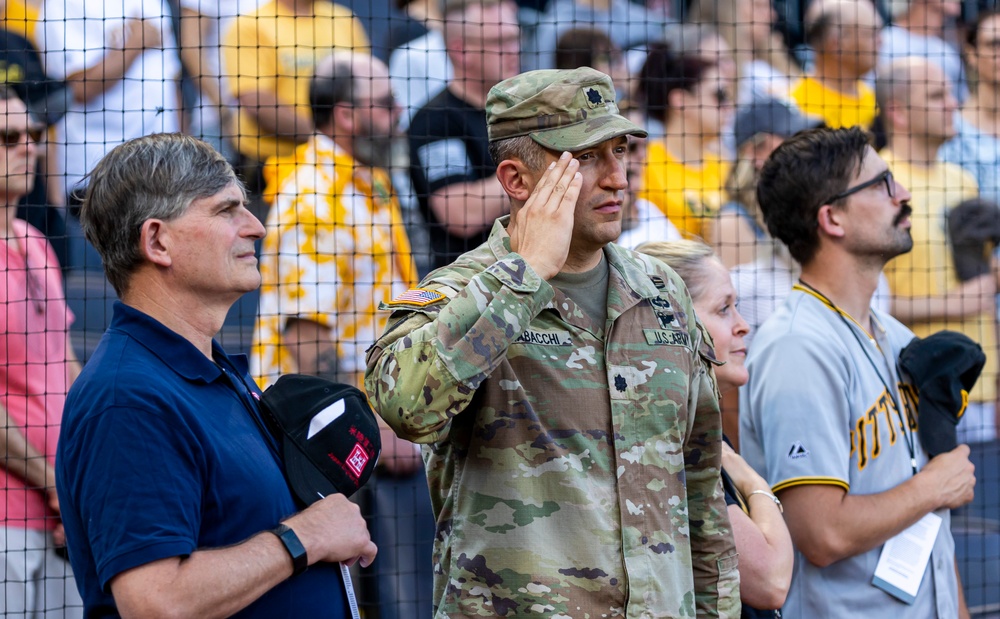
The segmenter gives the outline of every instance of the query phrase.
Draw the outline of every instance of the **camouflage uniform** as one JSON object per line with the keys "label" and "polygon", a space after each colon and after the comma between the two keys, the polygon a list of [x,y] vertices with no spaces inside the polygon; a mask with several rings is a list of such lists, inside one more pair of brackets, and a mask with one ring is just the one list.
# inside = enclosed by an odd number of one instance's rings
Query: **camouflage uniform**
{"label": "camouflage uniform", "polygon": [[502,616],[589,617],[739,617],[737,560],[720,481],[721,426],[708,337],[696,321],[687,291],[677,276],[659,261],[609,244],[604,251],[609,268],[607,324],[598,324],[574,301],[539,277],[519,254],[511,252],[504,220],[499,220],[485,244],[429,276],[419,288],[388,304],[395,311],[386,332],[369,352],[366,388],[377,410],[401,437],[422,444],[438,531],[435,546],[435,603],[438,617]]}

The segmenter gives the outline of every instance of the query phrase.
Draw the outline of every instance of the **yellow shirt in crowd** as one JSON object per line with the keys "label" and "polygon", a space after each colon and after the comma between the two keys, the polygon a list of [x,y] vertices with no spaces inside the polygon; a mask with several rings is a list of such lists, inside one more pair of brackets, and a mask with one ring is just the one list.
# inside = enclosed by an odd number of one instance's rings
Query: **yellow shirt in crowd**
{"label": "yellow shirt in crowd", "polygon": [[[256,90],[276,93],[280,106],[295,110],[306,116],[311,116],[308,99],[309,83],[316,63],[337,49],[368,51],[369,43],[362,24],[349,9],[332,2],[316,1],[313,5],[314,16],[297,15],[284,5],[272,0],[254,12],[239,16],[225,35],[222,44],[224,74],[234,97]],[[293,155],[296,145],[293,140],[263,135],[255,119],[241,108],[236,116],[236,126],[231,128],[239,152],[253,160],[261,162],[274,155]]]}
{"label": "yellow shirt in crowd", "polygon": [[706,153],[700,167],[684,164],[668,152],[664,141],[654,141],[649,144],[646,164],[643,176],[643,188],[639,196],[656,205],[686,238],[703,237],[707,232],[707,220],[717,214],[724,201],[724,182],[730,166],[717,155]]}
{"label": "yellow shirt in crowd", "polygon": [[876,97],[874,91],[864,82],[859,81],[857,85],[859,95],[855,97],[828,88],[812,77],[806,77],[797,81],[792,87],[791,95],[801,111],[807,115],[822,118],[829,128],[847,128],[859,125],[867,129],[871,128],[877,113]]}
{"label": "yellow shirt in crowd", "polygon": [[287,347],[282,345],[282,335],[291,318],[310,320],[328,328],[345,381],[360,387],[365,367],[365,350],[383,333],[389,313],[377,311],[379,302],[392,299],[416,285],[417,275],[398,202],[393,194],[387,172],[360,165],[326,136],[315,136],[297,149],[294,167],[282,171],[280,185],[266,223],[267,232],[261,254],[261,296],[250,359],[251,373],[263,389],[283,374],[299,372]]}
{"label": "yellow shirt in crowd", "polygon": [[36,33],[40,14],[38,8],[18,0],[7,0],[0,9],[0,17],[3,21],[3,29],[28,39],[35,47],[39,49]]}
{"label": "yellow shirt in crowd", "polygon": [[[886,266],[885,271],[893,295],[906,298],[940,296],[960,284],[955,269],[947,229],[947,215],[949,210],[964,200],[976,197],[978,193],[977,183],[970,174],[954,164],[938,163],[930,167],[914,166],[897,158],[888,148],[879,153],[889,165],[896,180],[909,190],[912,195],[911,235],[914,243],[912,251],[895,258]],[[990,311],[962,320],[938,320],[908,325],[918,337],[924,337],[944,329],[961,332],[981,345],[987,356],[987,362],[978,381],[969,398],[971,402],[992,403],[996,399],[998,371],[996,321],[995,312]]]}

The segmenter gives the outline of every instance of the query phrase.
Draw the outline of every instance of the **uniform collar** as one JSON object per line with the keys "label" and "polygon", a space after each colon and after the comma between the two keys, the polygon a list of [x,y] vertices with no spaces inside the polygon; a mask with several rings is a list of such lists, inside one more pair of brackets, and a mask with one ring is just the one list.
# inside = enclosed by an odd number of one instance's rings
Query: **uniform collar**
{"label": "uniform collar", "polygon": [[[638,254],[610,242],[603,250],[609,266],[608,319],[613,320],[644,299],[656,298],[660,293],[651,276],[648,266]],[[496,259],[500,260],[510,254],[510,238],[506,230],[511,216],[507,215],[496,219],[487,242]],[[558,290],[555,297],[549,306],[557,311],[563,296]]]}

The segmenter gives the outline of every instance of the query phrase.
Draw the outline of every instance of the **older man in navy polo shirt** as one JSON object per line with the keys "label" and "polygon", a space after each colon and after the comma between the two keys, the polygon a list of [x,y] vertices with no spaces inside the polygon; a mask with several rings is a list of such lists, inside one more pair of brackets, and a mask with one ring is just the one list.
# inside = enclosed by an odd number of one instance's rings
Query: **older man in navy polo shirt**
{"label": "older man in navy polo shirt", "polygon": [[229,164],[207,144],[181,134],[160,134],[133,140],[114,149],[94,168],[81,217],[85,233],[102,257],[106,275],[120,296],[111,325],[68,397],[57,458],[57,482],[72,563],[88,616],[281,617],[344,617],[348,611],[337,562],[370,564],[377,552],[357,507],[335,494],[298,513],[281,468],[277,447],[265,430],[257,403],[261,392],[248,376],[245,356],[229,356],[213,339],[233,302],[260,284],[253,243],[266,234],[262,224],[245,208],[245,192]]}

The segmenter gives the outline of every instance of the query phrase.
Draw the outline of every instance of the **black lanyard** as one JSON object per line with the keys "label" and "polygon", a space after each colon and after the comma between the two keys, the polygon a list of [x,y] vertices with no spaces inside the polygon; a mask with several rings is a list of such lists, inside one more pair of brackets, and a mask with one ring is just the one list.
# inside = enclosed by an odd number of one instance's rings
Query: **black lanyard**
{"label": "black lanyard", "polygon": [[[869,363],[883,385],[895,408],[902,427],[903,438],[909,453],[913,476],[918,473],[914,439],[909,430],[908,420],[904,419],[902,403],[896,397],[897,389],[890,388],[889,381],[885,380],[877,364],[869,353],[867,348],[854,327],[864,330],[862,326],[848,314],[831,301],[828,297],[799,278],[798,283],[802,288],[816,296],[826,305],[837,313],[841,320],[848,328],[862,350]],[[874,343],[874,339],[865,332],[865,336],[870,338]]]}

